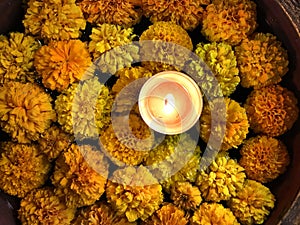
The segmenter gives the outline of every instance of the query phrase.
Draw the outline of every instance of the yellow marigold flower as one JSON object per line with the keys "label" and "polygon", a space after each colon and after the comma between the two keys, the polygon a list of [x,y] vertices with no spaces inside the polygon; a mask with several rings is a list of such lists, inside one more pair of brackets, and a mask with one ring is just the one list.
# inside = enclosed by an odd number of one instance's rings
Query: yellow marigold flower
{"label": "yellow marigold flower", "polygon": [[249,35],[253,33],[253,32],[257,26],[256,19],[256,5],[253,1],[249,0],[213,0],[211,4],[206,7],[206,11],[203,16],[202,33],[209,41],[224,42],[229,44],[234,45],[238,44]]}
{"label": "yellow marigold flower", "polygon": [[242,41],[240,45],[235,48],[235,50],[238,62],[238,66],[240,70],[241,80],[241,85],[247,88],[251,87],[258,88],[272,84],[276,84],[280,82],[282,77],[287,73],[289,64],[287,51],[282,47],[282,43],[276,39],[276,36],[269,34],[258,33],[252,38],[246,39]]}
{"label": "yellow marigold flower", "polygon": [[44,188],[42,189],[36,189],[30,192],[26,197],[21,200],[21,204],[20,208],[18,212],[19,216],[18,216],[21,221],[23,225],[41,224],[64,225],[69,225],[75,214],[75,209],[67,207],[63,201],[57,196],[51,188]]}
{"label": "yellow marigold flower", "polygon": [[171,186],[171,193],[170,197],[172,201],[173,199],[173,204],[187,211],[192,210],[192,211],[196,210],[202,201],[201,193],[198,187],[194,186],[189,182],[177,182]]}
{"label": "yellow marigold flower", "polygon": [[116,126],[111,125],[101,134],[99,143],[103,150],[107,155],[116,165],[123,166],[124,164],[129,165],[137,165],[141,163],[147,155],[149,149],[151,149],[154,142],[154,135],[150,129],[139,115],[132,113],[129,116],[129,126],[127,120],[123,117],[116,117],[114,123]]}
{"label": "yellow marigold flower", "polygon": [[140,218],[140,219],[144,220],[151,216],[159,207],[163,200],[162,187],[149,171],[143,166],[136,167],[127,167],[115,171],[112,177],[108,182],[106,189],[106,194],[109,204],[110,202],[119,215],[125,214],[127,218],[130,222],[133,222]]}
{"label": "yellow marigold flower", "polygon": [[[160,72],[166,70],[173,70],[175,69],[180,70],[189,59],[188,50],[192,50],[193,48],[192,40],[186,31],[180,26],[170,22],[156,22],[143,32],[140,38],[141,44],[141,58],[145,67],[154,73]],[[148,62],[143,59],[147,59],[147,55],[154,56],[158,62]],[[151,44],[147,43],[144,44],[142,43],[147,40],[152,40]],[[186,52],[181,49],[177,50],[179,45],[183,48],[186,48]],[[160,62],[170,62],[168,63],[162,63]]]}
{"label": "yellow marigold flower", "polygon": [[231,46],[225,43],[220,43],[212,42],[214,43],[205,44],[199,43],[196,48],[195,52],[211,69],[219,83],[219,84],[224,96],[228,96],[235,91],[236,87],[240,81],[239,75],[239,71],[237,67],[237,61]]}
{"label": "yellow marigold flower", "polygon": [[298,117],[299,110],[297,106],[297,100],[293,93],[287,89],[277,85],[272,86],[264,87],[260,89],[252,91],[248,97],[244,106],[246,110],[249,120],[250,126],[254,131],[256,133],[263,133],[269,136],[277,136],[281,135],[291,128]]}
{"label": "yellow marigold flower", "polygon": [[34,39],[33,37],[24,35],[23,33],[10,33],[9,38],[8,38],[0,34],[0,82],[1,84],[6,82],[12,80],[23,82],[29,81],[33,82],[36,77],[34,73],[33,61],[34,55],[36,51],[40,46],[39,42]]}
{"label": "yellow marigold flower", "polygon": [[82,140],[88,138],[98,138],[99,134],[102,130],[106,128],[110,121],[110,114],[113,100],[108,88],[99,82],[97,78],[93,77],[78,84],[77,83],[72,85],[67,89],[62,92],[57,98],[55,102],[55,109],[58,115],[58,121],[64,131],[71,134],[75,133],[74,134],[76,139]]}
{"label": "yellow marigold flower", "polygon": [[151,22],[154,23],[159,21],[163,21],[172,22],[181,26],[187,30],[193,30],[199,25],[202,20],[204,10],[202,6],[210,4],[210,0],[182,0],[184,1],[170,0],[161,1],[153,0],[142,0],[142,8],[146,17],[150,17]]}
{"label": "yellow marigold flower", "polygon": [[78,38],[81,34],[80,30],[85,29],[86,23],[81,10],[79,6],[76,5],[75,0],[30,0],[28,3],[28,8],[23,21],[25,28],[26,33],[30,33],[35,36],[41,37],[42,39],[49,40],[66,40]]}
{"label": "yellow marigold flower", "polygon": [[46,45],[42,47],[36,52],[35,57],[34,64],[37,71],[42,78],[42,81],[45,87],[54,90],[61,91],[67,88],[71,84],[81,80],[86,71],[92,64],[91,58],[89,54],[85,44],[79,40],[71,40],[67,41],[53,41]]}
{"label": "yellow marigold flower", "polygon": [[184,225],[188,224],[188,221],[186,217],[185,219],[185,215],[184,211],[171,204],[167,204],[163,206],[158,210],[148,219],[144,222],[140,223],[143,225]]}
{"label": "yellow marigold flower", "polygon": [[194,215],[191,219],[190,225],[238,225],[240,224],[235,217],[230,209],[226,208],[225,209],[223,205],[216,203],[203,203],[200,207],[194,214]]}
{"label": "yellow marigold flower", "polygon": [[125,216],[124,215],[120,216],[116,215],[116,213],[112,208],[111,206],[106,203],[102,202],[99,202],[85,209],[80,210],[78,217],[73,221],[73,225],[137,225],[137,223],[135,222],[129,222]]}
{"label": "yellow marigold flower", "polygon": [[106,23],[118,25],[128,27],[130,27],[136,24],[140,21],[142,14],[141,10],[137,7],[129,0],[89,0],[79,0],[79,5],[85,16],[88,22],[92,23],[101,24]]}
{"label": "yellow marigold flower", "polygon": [[73,141],[74,138],[72,137],[68,134],[61,130],[61,128],[57,126],[52,126],[44,132],[41,136],[37,141],[38,141],[40,151],[46,155],[47,155],[48,159],[51,161],[57,158],[62,151],[66,150],[70,146]]}
{"label": "yellow marigold flower", "polygon": [[104,192],[105,185],[107,180],[109,166],[107,160],[101,152],[94,147],[87,145],[79,146],[75,144],[72,144],[69,149],[62,153],[56,161],[54,172],[51,179],[56,188],[56,193],[65,199],[67,206],[72,207],[80,207],[94,204],[101,196]]}
{"label": "yellow marigold flower", "polygon": [[266,183],[271,181],[277,178],[280,174],[284,173],[290,161],[288,152],[285,145],[280,141],[274,138],[265,136],[258,136],[245,141],[243,146],[240,151],[242,156],[239,162],[241,166],[243,166],[248,177],[259,182]]}
{"label": "yellow marigold flower", "polygon": [[274,207],[275,198],[269,189],[260,183],[252,180],[248,180],[243,188],[238,192],[236,197],[231,198],[228,203],[235,216],[238,218],[241,223],[246,225],[255,224],[262,224],[271,211]]}
{"label": "yellow marigold flower", "polygon": [[50,127],[51,122],[57,118],[51,104],[52,98],[41,88],[35,84],[28,83],[24,84],[16,82],[9,82],[0,87],[0,124],[3,130],[12,136],[13,139],[21,143],[27,143],[31,140],[37,140],[40,134]]}
{"label": "yellow marigold flower", "polygon": [[[220,132],[226,122],[225,135],[221,146],[221,150],[226,151],[232,148],[237,148],[243,141],[248,133],[249,124],[246,112],[244,108],[239,105],[239,103],[229,98],[224,98],[226,106],[226,118],[222,118],[224,114],[218,107],[218,102],[223,101],[222,99],[214,99],[211,104],[206,103],[204,106],[203,111],[200,118],[200,135],[202,139],[206,142],[208,142],[209,138],[214,138],[219,136]],[[211,110],[217,115],[219,114],[221,116],[216,116],[217,121],[211,121]],[[213,128],[211,125],[212,123],[216,125]]]}
{"label": "yellow marigold flower", "polygon": [[231,196],[236,196],[237,192],[242,188],[243,188],[244,182],[246,175],[243,168],[234,160],[225,155],[222,154],[217,156],[215,160],[210,165],[207,172],[203,171],[200,172],[197,178],[196,184],[199,188],[202,194],[206,201],[210,201],[219,202],[223,200],[229,200]]}
{"label": "yellow marigold flower", "polygon": [[40,153],[38,147],[35,145],[12,143],[14,142],[7,142],[2,144],[0,150],[1,154],[0,159],[0,188],[10,195],[15,195],[19,197],[23,197],[30,191],[43,185],[48,177],[48,173],[50,169],[50,163],[45,155]]}

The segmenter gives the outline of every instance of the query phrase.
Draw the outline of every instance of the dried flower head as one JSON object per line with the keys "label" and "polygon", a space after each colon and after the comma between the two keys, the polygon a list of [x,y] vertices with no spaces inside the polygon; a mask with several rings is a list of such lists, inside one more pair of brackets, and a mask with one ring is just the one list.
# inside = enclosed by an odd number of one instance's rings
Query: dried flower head
{"label": "dried flower head", "polygon": [[297,100],[293,93],[287,89],[277,85],[272,86],[264,87],[260,89],[254,90],[248,96],[244,107],[245,107],[249,120],[250,126],[254,131],[256,133],[263,133],[269,136],[277,136],[281,135],[291,128],[298,117],[299,110],[297,106]]}
{"label": "dried flower head", "polygon": [[80,29],[81,30],[85,29],[86,22],[81,11],[80,7],[76,5],[75,0],[30,0],[28,3],[28,7],[23,22],[26,32],[39,37],[46,40],[67,40],[77,38],[81,35]]}
{"label": "dried flower head", "polygon": [[224,96],[228,96],[235,91],[236,87],[240,81],[239,75],[239,71],[237,67],[237,61],[231,46],[225,43],[220,43],[212,42],[214,43],[205,44],[199,43],[196,48],[195,52],[210,68],[214,74],[219,84]]}
{"label": "dried flower head", "polygon": [[99,202],[85,209],[81,209],[77,218],[73,221],[72,225],[137,225],[137,223],[135,222],[129,222],[125,216],[124,215],[120,216],[116,215],[116,213],[112,207],[106,203],[102,202]]}
{"label": "dried flower head", "polygon": [[251,0],[212,0],[213,3],[207,6],[203,18],[202,33],[208,40],[212,41],[221,42],[225,42],[229,44],[234,45],[238,44],[249,35],[253,33],[253,32],[257,26],[256,19],[256,4]]}
{"label": "dried flower head", "polygon": [[241,85],[247,88],[251,87],[258,88],[272,84],[276,84],[281,81],[281,77],[287,73],[289,64],[287,52],[282,46],[281,42],[276,39],[276,36],[269,34],[257,33],[253,38],[245,39],[242,41],[240,45],[235,48],[235,50],[238,62],[238,66],[240,70],[241,80]]}
{"label": "dried flower head", "polygon": [[57,196],[51,188],[45,188],[41,189],[36,189],[30,192],[26,197],[21,200],[21,204],[20,208],[18,212],[18,216],[21,221],[23,225],[41,224],[64,225],[69,225],[75,214],[75,209],[67,207],[63,201]]}
{"label": "dried flower head", "polygon": [[[229,98],[224,98],[226,106],[226,118],[222,118],[225,113],[218,108],[218,103],[220,103],[224,100],[221,98],[219,99],[214,99],[211,104],[207,103],[205,104],[200,118],[200,135],[202,139],[206,142],[211,138],[215,138],[219,137],[221,129],[223,129],[224,123],[226,124],[225,133],[221,147],[221,150],[226,151],[232,148],[237,148],[243,141],[248,133],[249,124],[246,112],[244,108],[239,105],[239,103]],[[212,121],[211,112],[213,111],[217,115],[219,114],[220,116],[215,116],[218,121]],[[214,126],[211,125],[214,124]]]}
{"label": "dried flower head", "polygon": [[34,55],[36,51],[40,46],[39,42],[34,39],[33,37],[24,35],[23,33],[19,33],[10,33],[8,39],[6,36],[0,35],[0,85],[8,81],[14,80],[15,81],[26,82],[28,81],[33,82],[36,77],[34,73],[33,62]]}
{"label": "dried flower head", "polygon": [[31,140],[37,140],[40,134],[50,127],[51,122],[57,118],[51,104],[52,99],[42,88],[35,84],[28,83],[24,84],[16,82],[7,82],[0,89],[0,125],[4,131],[11,135],[12,139],[22,143],[27,143]]}
{"label": "dried flower head", "polygon": [[114,118],[114,124],[111,125],[101,134],[99,143],[103,150],[107,155],[116,165],[123,166],[124,164],[129,165],[137,165],[141,163],[148,154],[148,150],[151,149],[154,142],[154,137],[152,132],[147,125],[139,115],[131,113],[127,121],[127,117],[121,117]]}
{"label": "dried flower head", "polygon": [[92,64],[91,58],[89,54],[85,44],[79,40],[70,40],[68,41],[53,41],[48,44],[40,48],[35,55],[34,65],[37,71],[42,78],[42,81],[45,87],[53,90],[62,91],[68,87],[69,85],[82,79],[86,71]]}
{"label": "dried flower head", "polygon": [[10,195],[15,195],[19,197],[23,197],[30,191],[43,185],[48,177],[48,173],[50,169],[50,163],[45,155],[40,153],[38,147],[35,145],[12,143],[14,142],[6,142],[1,144],[0,152],[2,152],[0,158],[0,188]]}
{"label": "dried flower head", "polygon": [[290,161],[288,152],[284,143],[274,138],[265,136],[258,136],[245,141],[243,146],[240,151],[242,156],[239,162],[244,168],[248,178],[263,183],[269,182],[277,178],[280,174],[284,173]]}
{"label": "dried flower head", "polygon": [[202,201],[201,193],[198,187],[194,186],[189,182],[176,182],[178,183],[174,183],[171,187],[171,193],[170,197],[173,202],[173,204],[182,209],[186,210],[187,211],[191,211],[189,210],[195,211],[198,207]]}
{"label": "dried flower head", "polygon": [[243,168],[233,159],[231,159],[227,156],[223,154],[219,154],[216,158],[211,164],[208,169],[208,171],[201,171],[197,178],[196,184],[199,188],[203,196],[206,201],[210,201],[219,202],[223,200],[229,200],[231,196],[236,196],[237,192],[242,188],[243,188],[244,182],[246,175]]}
{"label": "dried flower head", "polygon": [[271,211],[274,207],[275,198],[269,189],[260,183],[252,180],[247,180],[244,187],[238,192],[236,197],[231,198],[228,204],[234,214],[239,220],[243,224],[249,225],[252,224],[262,224]]}
{"label": "dried flower head", "polygon": [[52,126],[44,132],[41,136],[37,141],[38,141],[40,151],[46,155],[47,155],[48,159],[51,161],[57,158],[62,151],[66,150],[70,146],[73,141],[74,138],[72,137],[68,134],[63,131],[60,127],[56,126]]}
{"label": "dried flower head", "polygon": [[144,220],[151,216],[159,207],[163,200],[162,187],[149,171],[143,166],[136,167],[127,167],[115,171],[112,177],[108,182],[106,189],[106,194],[109,204],[110,202],[119,215],[125,214],[128,220],[131,222],[135,221],[140,218],[140,219]]}
{"label": "dried flower head", "polygon": [[109,164],[102,153],[94,147],[87,145],[79,146],[75,144],[72,144],[69,149],[62,153],[56,161],[54,172],[51,179],[56,189],[57,194],[65,199],[67,206],[72,207],[80,207],[94,204],[101,196],[104,192],[105,185],[107,180]]}
{"label": "dried flower head", "polygon": [[142,0],[142,8],[145,16],[150,18],[151,22],[154,23],[160,21],[173,22],[171,23],[177,24],[181,26],[187,30],[193,30],[199,25],[202,20],[203,13],[204,11],[203,6],[210,4],[210,0],[182,0],[184,1],[170,0],[159,1],[153,0]]}
{"label": "dried flower head", "polygon": [[137,7],[129,0],[89,0],[79,0],[79,5],[85,16],[88,22],[97,24],[101,24],[106,23],[118,25],[126,27],[130,27],[136,24],[140,21],[142,14],[141,10]]}
{"label": "dried flower head", "polygon": [[140,224],[145,225],[184,225],[188,224],[188,221],[186,217],[185,219],[185,212],[182,210],[171,204],[166,204],[163,206],[158,210],[149,218],[145,221]]}
{"label": "dried flower head", "polygon": [[[140,38],[141,44],[141,58],[145,67],[154,73],[160,72],[166,70],[173,70],[175,69],[180,70],[189,59],[189,55],[187,53],[193,49],[192,41],[190,37],[186,31],[180,26],[170,22],[156,22],[143,32]],[[155,57],[156,62],[152,61],[148,61],[149,55],[152,56],[151,58]],[[142,42],[147,40],[152,42]]]}
{"label": "dried flower head", "polygon": [[238,225],[240,224],[235,217],[230,209],[226,208],[225,209],[223,205],[216,203],[203,203],[200,207],[194,214],[194,215],[191,219],[190,225],[210,225],[212,224],[217,225]]}
{"label": "dried flower head", "polygon": [[76,139],[82,140],[88,138],[98,138],[99,134],[102,130],[106,128],[110,121],[110,115],[113,99],[107,87],[100,83],[96,77],[94,77],[77,84],[77,83],[72,85],[67,89],[62,92],[57,98],[55,102],[55,109],[58,115],[58,121],[64,131],[71,134],[75,133],[74,134]]}

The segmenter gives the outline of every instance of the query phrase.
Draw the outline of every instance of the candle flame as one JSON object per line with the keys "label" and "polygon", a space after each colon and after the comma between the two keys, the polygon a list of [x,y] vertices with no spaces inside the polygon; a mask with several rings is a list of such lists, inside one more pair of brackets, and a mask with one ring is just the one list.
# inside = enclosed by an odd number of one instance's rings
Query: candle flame
{"label": "candle flame", "polygon": [[168,94],[165,96],[164,103],[165,103],[164,108],[163,110],[165,114],[170,114],[174,113],[175,110],[176,112],[175,105],[175,99],[173,95],[172,94]]}

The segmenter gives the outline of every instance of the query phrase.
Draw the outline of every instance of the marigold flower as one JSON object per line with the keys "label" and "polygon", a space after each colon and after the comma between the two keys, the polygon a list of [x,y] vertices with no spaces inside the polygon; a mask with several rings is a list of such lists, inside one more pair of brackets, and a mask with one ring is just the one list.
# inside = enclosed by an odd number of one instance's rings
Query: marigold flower
{"label": "marigold flower", "polygon": [[72,207],[80,207],[94,204],[101,196],[104,192],[105,185],[107,180],[109,164],[102,153],[94,147],[87,145],[79,146],[75,144],[72,144],[69,149],[63,152],[56,161],[54,172],[51,178],[52,182],[56,188],[56,194],[57,194],[65,199],[67,206]]}
{"label": "marigold flower", "polygon": [[269,189],[260,183],[252,180],[247,180],[245,186],[238,192],[236,197],[231,198],[228,204],[234,214],[239,220],[243,224],[249,225],[252,224],[262,224],[271,211],[274,207],[275,198]]}
{"label": "marigold flower", "polygon": [[74,138],[72,137],[68,134],[61,130],[61,128],[57,126],[52,126],[44,132],[41,136],[37,141],[38,141],[40,151],[46,155],[47,155],[48,159],[51,161],[57,158],[62,151],[66,150],[70,146],[73,141]]}
{"label": "marigold flower", "polygon": [[227,156],[222,154],[217,156],[215,160],[210,165],[207,172],[202,170],[197,177],[196,184],[199,188],[202,194],[206,201],[210,201],[219,202],[223,200],[229,200],[231,196],[236,196],[237,192],[243,187],[246,176],[244,169],[233,159],[231,159]]}
{"label": "marigold flower", "polygon": [[172,201],[173,199],[173,204],[184,210],[188,211],[193,210],[191,211],[195,211],[202,201],[201,193],[198,187],[194,186],[189,182],[177,182],[171,186],[171,193],[170,197]]}
{"label": "marigold flower", "polygon": [[45,155],[40,153],[38,147],[35,145],[12,143],[14,142],[6,142],[2,144],[0,150],[1,154],[0,159],[0,188],[10,195],[15,195],[19,197],[23,197],[30,191],[36,188],[40,187],[44,184],[48,177],[48,173],[50,169],[50,163]]}
{"label": "marigold flower", "polygon": [[123,169],[116,170],[106,186],[106,194],[109,204],[110,202],[119,215],[125,214],[127,218],[130,222],[133,222],[140,218],[140,219],[144,220],[151,216],[159,207],[163,200],[162,187],[149,171],[143,166],[136,167],[126,167]]}
{"label": "marigold flower", "polygon": [[225,43],[220,43],[212,42],[214,43],[205,44],[199,43],[196,48],[195,52],[211,69],[219,83],[219,84],[224,96],[228,96],[235,91],[236,87],[240,81],[239,75],[239,71],[237,67],[237,61],[231,46]]}
{"label": "marigold flower", "polygon": [[65,225],[69,225],[75,214],[75,209],[67,207],[64,202],[62,202],[60,198],[54,193],[53,189],[49,188],[45,188],[41,189],[36,189],[30,192],[26,197],[21,200],[21,204],[20,208],[18,212],[19,216],[18,216],[21,221],[23,225],[42,224]]}
{"label": "marigold flower", "polygon": [[129,222],[125,216],[118,216],[111,206],[106,203],[102,202],[99,202],[85,209],[80,210],[78,216],[73,222],[74,225],[137,225],[137,223],[135,222]]}
{"label": "marigold flower", "polygon": [[260,89],[252,91],[248,97],[244,106],[246,110],[249,120],[250,126],[254,131],[256,133],[263,133],[269,136],[277,136],[281,135],[291,128],[298,117],[299,110],[297,106],[297,100],[293,93],[287,89],[277,85],[272,86],[264,87]]}
{"label": "marigold flower", "polygon": [[30,33],[35,36],[41,37],[42,39],[49,40],[66,40],[78,38],[81,34],[80,30],[85,29],[86,23],[81,10],[79,6],[76,5],[75,0],[30,0],[28,3],[28,8],[23,21],[25,28],[26,33]]}
{"label": "marigold flower", "polygon": [[[244,108],[239,105],[239,103],[229,98],[224,98],[226,106],[226,118],[222,118],[225,113],[218,108],[218,102],[223,101],[222,97],[221,99],[214,99],[211,104],[205,103],[200,119],[200,135],[202,139],[206,142],[211,138],[219,137],[221,129],[223,129],[224,123],[226,123],[225,134],[222,145],[221,146],[221,150],[226,151],[232,148],[237,148],[243,141],[248,133],[249,124],[246,112]],[[217,121],[211,121],[211,113],[212,111],[218,115],[218,114],[221,116],[216,116]],[[210,126],[215,123],[214,127]]]}
{"label": "marigold flower", "polygon": [[249,35],[253,33],[257,26],[256,17],[256,5],[253,1],[249,0],[213,0],[211,4],[206,7],[206,10],[203,16],[202,33],[209,41],[224,42],[232,45],[236,45],[238,44]]}
{"label": "marigold flower", "polygon": [[64,131],[71,134],[74,134],[76,139],[82,140],[88,138],[98,138],[100,132],[107,127],[110,121],[110,115],[113,99],[107,87],[100,83],[96,77],[94,77],[78,84],[76,83],[72,85],[58,96],[55,102],[55,109],[58,115],[58,121]]}
{"label": "marigold flower", "polygon": [[287,51],[283,48],[281,42],[276,39],[276,36],[269,34],[257,33],[253,38],[245,39],[242,41],[240,45],[235,48],[235,50],[238,62],[238,66],[240,70],[241,80],[241,85],[247,88],[251,87],[258,88],[272,84],[276,84],[281,81],[281,77],[287,73],[289,64]]}
{"label": "marigold flower", "polygon": [[[188,52],[193,49],[192,41],[190,37],[186,31],[180,26],[170,22],[156,22],[143,32],[140,38],[141,44],[141,53],[142,65],[149,70],[154,73],[160,72],[166,70],[180,70],[184,65],[189,58]],[[146,60],[148,55],[155,56],[157,62],[151,61]],[[150,44],[148,42],[144,43],[142,41],[153,40]],[[178,45],[179,46],[183,47],[178,49]],[[167,63],[163,63],[161,62],[169,62]],[[183,50],[185,47],[186,51]]]}
{"label": "marigold flower", "polygon": [[153,214],[150,218],[140,224],[144,225],[184,225],[188,224],[188,220],[185,218],[185,214],[184,211],[171,204],[167,204],[163,206]]}
{"label": "marigold flower", "polygon": [[146,17],[150,17],[151,22],[154,23],[160,21],[172,22],[181,26],[187,30],[192,30],[196,28],[202,20],[203,13],[204,11],[203,6],[210,4],[210,0],[195,0],[197,1],[189,0],[179,1],[173,0],[169,1],[169,0],[162,1],[152,0],[142,0],[142,8]]}
{"label": "marigold flower", "polygon": [[15,81],[26,82],[28,81],[33,82],[36,77],[34,73],[33,62],[34,55],[36,51],[40,46],[39,42],[32,37],[31,36],[27,36],[22,33],[15,32],[17,33],[10,33],[8,38],[0,34],[0,85],[8,81],[14,80]]}
{"label": "marigold flower", "polygon": [[101,135],[99,141],[100,145],[103,150],[107,155],[116,165],[123,166],[124,164],[129,165],[137,165],[141,163],[147,155],[149,149],[151,149],[154,142],[154,137],[152,132],[150,129],[139,115],[132,113],[129,116],[129,128],[128,125],[128,121],[123,117],[119,117],[115,118],[114,124],[118,126],[110,125]]}
{"label": "marigold flower", "polygon": [[130,27],[136,24],[140,21],[142,14],[141,9],[132,4],[130,0],[108,0],[110,1],[102,0],[79,0],[79,5],[85,16],[88,22],[92,23],[101,24],[106,23],[118,25],[128,27]]}
{"label": "marigold flower", "polygon": [[203,203],[200,207],[194,214],[194,215],[191,219],[191,225],[212,225],[210,224],[219,225],[238,225],[240,224],[235,217],[230,209],[226,208],[225,209],[223,205],[216,203]]}
{"label": "marigold flower", "polygon": [[243,146],[240,151],[242,156],[239,162],[241,166],[243,166],[248,177],[249,178],[257,181],[262,183],[266,183],[271,181],[277,178],[280,174],[284,173],[290,161],[288,152],[285,145],[280,141],[274,138],[265,136],[258,136],[245,141]]}
{"label": "marigold flower", "polygon": [[35,57],[34,64],[37,71],[42,78],[42,81],[45,87],[53,90],[62,91],[67,88],[71,84],[81,80],[86,71],[92,64],[91,58],[85,44],[79,40],[70,40],[68,41],[53,41],[46,45],[42,47],[36,52]]}
{"label": "marigold flower", "polygon": [[57,118],[51,104],[52,99],[42,88],[35,84],[28,83],[24,84],[16,82],[7,82],[0,89],[0,125],[4,131],[11,135],[12,139],[22,143],[27,143],[31,140],[37,140],[40,134],[50,127],[51,122]]}

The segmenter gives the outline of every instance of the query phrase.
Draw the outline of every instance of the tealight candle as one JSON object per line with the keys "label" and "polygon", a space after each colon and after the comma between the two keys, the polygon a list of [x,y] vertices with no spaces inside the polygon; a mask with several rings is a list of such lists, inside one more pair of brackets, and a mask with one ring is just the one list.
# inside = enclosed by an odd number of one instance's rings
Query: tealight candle
{"label": "tealight candle", "polygon": [[182,73],[175,71],[165,71],[157,74],[148,79],[142,87],[139,96],[138,102],[141,115],[146,124],[155,131],[165,134],[177,134],[185,132],[195,125],[199,118],[203,107],[202,96],[199,88],[192,78]]}

